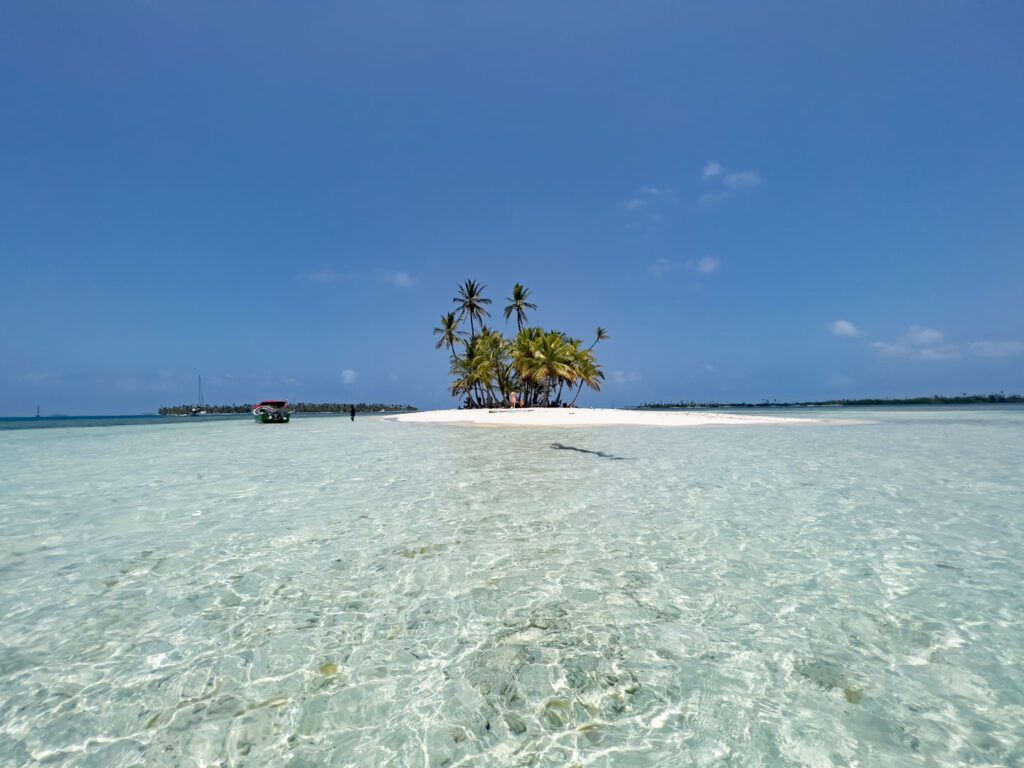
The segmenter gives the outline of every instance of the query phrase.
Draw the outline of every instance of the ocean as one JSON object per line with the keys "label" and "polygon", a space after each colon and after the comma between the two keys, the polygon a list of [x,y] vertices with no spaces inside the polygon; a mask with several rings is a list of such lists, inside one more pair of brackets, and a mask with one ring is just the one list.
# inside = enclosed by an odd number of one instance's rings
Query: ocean
{"label": "ocean", "polygon": [[249,420],[175,420],[0,432],[0,764],[24,766],[1008,766],[1024,764],[1024,420],[1020,407],[769,410],[771,415],[814,416],[825,424],[670,428],[503,429],[389,423],[376,418],[297,418],[287,425],[258,425]]}

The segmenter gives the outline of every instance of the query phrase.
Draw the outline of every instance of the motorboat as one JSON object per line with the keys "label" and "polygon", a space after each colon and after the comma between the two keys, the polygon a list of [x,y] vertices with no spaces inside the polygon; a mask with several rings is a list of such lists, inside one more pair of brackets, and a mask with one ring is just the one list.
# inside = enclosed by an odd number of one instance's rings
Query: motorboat
{"label": "motorboat", "polygon": [[282,400],[266,400],[253,407],[252,412],[254,418],[257,423],[289,423],[291,412],[288,408],[288,401]]}

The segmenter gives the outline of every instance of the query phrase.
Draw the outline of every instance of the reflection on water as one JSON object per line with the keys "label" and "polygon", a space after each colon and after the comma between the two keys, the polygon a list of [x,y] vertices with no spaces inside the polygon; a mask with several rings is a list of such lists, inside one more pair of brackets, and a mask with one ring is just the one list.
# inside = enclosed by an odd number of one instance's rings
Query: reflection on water
{"label": "reflection on water", "polygon": [[929,414],[888,410],[870,414],[877,422],[859,427],[501,430],[312,419],[270,429],[246,422],[6,432],[0,438],[6,469],[0,504],[0,763],[16,765],[847,765],[1011,765],[1024,760],[1024,681],[1022,484],[1016,458],[1024,433],[1024,418],[1016,413]]}

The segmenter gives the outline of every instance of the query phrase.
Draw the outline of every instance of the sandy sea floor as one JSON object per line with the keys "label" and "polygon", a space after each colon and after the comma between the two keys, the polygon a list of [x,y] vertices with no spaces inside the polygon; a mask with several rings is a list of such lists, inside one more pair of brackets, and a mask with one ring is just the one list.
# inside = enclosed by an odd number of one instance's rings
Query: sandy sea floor
{"label": "sandy sea floor", "polygon": [[26,766],[476,766],[1007,766],[1024,763],[1024,487],[1018,454],[1024,441],[1024,410],[976,409],[800,410],[818,423],[703,424],[698,430],[617,426],[466,429],[370,419],[300,418],[285,426],[226,421],[0,432],[5,468],[0,501],[0,764]]}
{"label": "sandy sea floor", "polygon": [[811,417],[800,417],[714,411],[664,411],[584,408],[497,408],[424,411],[384,417],[388,420],[405,423],[438,424],[457,424],[481,426],[560,427],[629,426],[682,427],[717,425],[789,424],[794,425],[817,423],[822,421]]}

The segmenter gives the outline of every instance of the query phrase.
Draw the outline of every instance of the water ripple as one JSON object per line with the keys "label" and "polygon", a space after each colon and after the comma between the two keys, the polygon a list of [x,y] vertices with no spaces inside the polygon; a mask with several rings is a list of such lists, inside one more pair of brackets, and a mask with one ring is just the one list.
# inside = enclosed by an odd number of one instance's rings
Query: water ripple
{"label": "water ripple", "polygon": [[[321,419],[269,430],[245,423],[0,433],[10,480],[0,494],[0,763],[23,765],[512,765],[1005,766],[1024,761],[1024,637],[1022,484],[1011,458],[1024,435],[1022,417],[934,419],[880,412],[874,423],[840,430],[726,429],[465,430]],[[572,438],[573,451],[637,461],[553,460],[547,448]]]}

